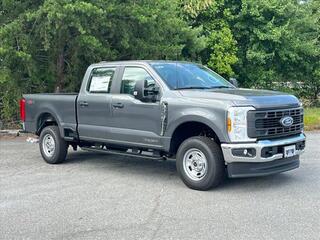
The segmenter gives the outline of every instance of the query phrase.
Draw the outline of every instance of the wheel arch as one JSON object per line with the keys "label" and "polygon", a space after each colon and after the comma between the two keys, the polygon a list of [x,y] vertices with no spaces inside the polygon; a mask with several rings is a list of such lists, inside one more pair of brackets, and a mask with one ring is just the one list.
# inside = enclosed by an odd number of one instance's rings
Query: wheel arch
{"label": "wheel arch", "polygon": [[222,140],[217,133],[213,127],[208,124],[208,121],[199,120],[199,119],[194,120],[188,119],[190,120],[183,121],[178,124],[172,129],[170,134],[171,136],[170,144],[170,148],[169,152],[173,154],[175,154],[177,151],[182,142],[187,139],[194,136],[206,136],[213,139],[216,143],[217,142],[219,146]]}
{"label": "wheel arch", "polygon": [[59,120],[58,120],[57,116],[50,111],[43,111],[37,116],[36,121],[36,134],[39,135],[40,135],[41,132],[46,126],[55,125],[59,127],[60,134],[62,134],[62,133]]}

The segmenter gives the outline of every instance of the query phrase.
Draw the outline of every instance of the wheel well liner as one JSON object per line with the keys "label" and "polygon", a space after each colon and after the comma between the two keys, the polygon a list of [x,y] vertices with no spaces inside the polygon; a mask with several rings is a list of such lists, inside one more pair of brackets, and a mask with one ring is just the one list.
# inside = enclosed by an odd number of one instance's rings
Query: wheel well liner
{"label": "wheel well liner", "polygon": [[39,135],[40,135],[41,131],[47,126],[52,125],[58,125],[58,123],[54,116],[50,113],[46,112],[45,113],[41,113],[37,120],[36,130],[37,128],[36,134]]}
{"label": "wheel well liner", "polygon": [[220,141],[217,135],[208,125],[201,122],[193,121],[189,121],[191,122],[185,122],[180,124],[173,132],[170,144],[170,151],[168,152],[175,154],[177,151],[182,142],[188,138],[195,136],[204,136],[208,137],[212,139],[220,145]]}

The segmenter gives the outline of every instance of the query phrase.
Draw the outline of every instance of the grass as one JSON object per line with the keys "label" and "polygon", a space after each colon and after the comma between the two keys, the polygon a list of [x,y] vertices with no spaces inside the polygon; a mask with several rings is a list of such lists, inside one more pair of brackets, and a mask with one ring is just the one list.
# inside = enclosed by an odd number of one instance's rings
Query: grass
{"label": "grass", "polygon": [[320,130],[320,108],[306,108],[304,111],[304,116],[305,130],[316,130],[316,129]]}

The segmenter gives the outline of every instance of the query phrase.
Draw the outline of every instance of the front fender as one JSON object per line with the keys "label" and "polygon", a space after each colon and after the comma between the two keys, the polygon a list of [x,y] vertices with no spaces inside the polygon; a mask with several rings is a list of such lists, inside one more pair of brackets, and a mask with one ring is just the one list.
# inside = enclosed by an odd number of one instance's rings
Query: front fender
{"label": "front fender", "polygon": [[199,122],[204,124],[211,128],[216,134],[220,141],[221,142],[227,142],[228,140],[226,134],[227,130],[226,129],[226,114],[223,110],[215,112],[207,110],[200,109],[198,108],[193,108],[195,109],[190,109],[186,111],[181,112],[181,114],[177,115],[175,115],[175,117],[170,118],[170,114],[167,128],[165,134],[165,136],[172,137],[173,134],[176,128],[182,124],[188,122]]}

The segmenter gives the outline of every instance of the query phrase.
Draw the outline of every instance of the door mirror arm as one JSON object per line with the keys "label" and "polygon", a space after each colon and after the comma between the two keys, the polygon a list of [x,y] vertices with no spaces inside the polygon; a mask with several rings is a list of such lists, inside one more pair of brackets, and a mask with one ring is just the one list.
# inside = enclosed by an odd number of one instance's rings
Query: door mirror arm
{"label": "door mirror arm", "polygon": [[230,77],[229,82],[235,86],[237,88],[238,88],[238,84],[239,86],[237,79],[235,78],[231,78]]}

